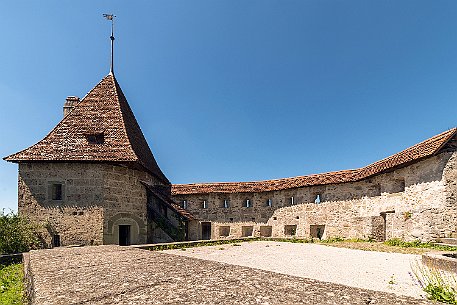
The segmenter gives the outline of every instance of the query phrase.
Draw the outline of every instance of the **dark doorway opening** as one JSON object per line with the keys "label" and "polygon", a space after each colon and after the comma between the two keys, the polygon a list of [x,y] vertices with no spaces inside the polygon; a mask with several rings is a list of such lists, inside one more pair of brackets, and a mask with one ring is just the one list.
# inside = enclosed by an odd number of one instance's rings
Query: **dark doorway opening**
{"label": "dark doorway opening", "polygon": [[54,234],[52,238],[52,243],[53,247],[60,247],[61,244],[60,239],[60,235],[56,234]]}
{"label": "dark doorway opening", "polygon": [[314,238],[318,238],[320,240],[322,239],[325,231],[325,225],[310,225],[310,237]]}
{"label": "dark doorway opening", "polygon": [[130,225],[119,225],[119,245],[122,246],[127,246],[131,244],[130,235]]}
{"label": "dark doorway opening", "polygon": [[202,236],[202,240],[210,240],[211,238],[211,222],[202,222],[201,224]]}

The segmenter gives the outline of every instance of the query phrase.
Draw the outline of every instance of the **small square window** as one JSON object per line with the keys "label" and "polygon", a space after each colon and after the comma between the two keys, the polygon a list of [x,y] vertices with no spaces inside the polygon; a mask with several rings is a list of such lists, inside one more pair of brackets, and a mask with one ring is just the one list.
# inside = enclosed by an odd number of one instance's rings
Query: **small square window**
{"label": "small square window", "polygon": [[63,198],[63,185],[59,183],[55,183],[53,184],[52,185],[52,194],[51,196],[52,200],[62,200]]}

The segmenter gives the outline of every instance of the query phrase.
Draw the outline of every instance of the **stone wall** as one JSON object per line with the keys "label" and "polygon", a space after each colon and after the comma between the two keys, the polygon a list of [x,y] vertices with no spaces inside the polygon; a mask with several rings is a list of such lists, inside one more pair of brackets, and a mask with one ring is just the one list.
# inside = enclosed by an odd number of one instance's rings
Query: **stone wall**
{"label": "stone wall", "polygon": [[[140,181],[158,182],[147,173],[121,166],[96,163],[43,163],[19,163],[18,209],[20,214],[28,217],[40,226],[44,240],[49,247],[52,243],[52,235],[58,235],[62,246],[73,244],[103,244],[118,243],[118,225],[123,224],[132,225],[132,243],[145,243],[147,235],[146,191]],[[62,200],[53,200],[53,184],[62,184]]]}
{"label": "stone wall", "polygon": [[[356,182],[305,187],[260,193],[219,193],[184,195],[173,196],[178,203],[186,200],[189,211],[201,221],[211,221],[211,235],[212,239],[241,237],[252,232],[253,237],[271,233],[272,237],[282,237],[293,236],[306,238],[320,234],[322,238],[334,237],[387,239],[400,238],[407,240],[418,239],[425,241],[439,237],[449,236],[456,233],[457,188],[456,153],[443,153],[438,155],[388,173],[380,174],[371,178]],[[201,227],[195,228],[191,235],[201,239]],[[314,203],[318,194],[321,203]],[[203,201],[206,201],[207,208],[203,208]],[[248,199],[250,207],[245,207]],[[229,233],[227,237],[227,226]]]}

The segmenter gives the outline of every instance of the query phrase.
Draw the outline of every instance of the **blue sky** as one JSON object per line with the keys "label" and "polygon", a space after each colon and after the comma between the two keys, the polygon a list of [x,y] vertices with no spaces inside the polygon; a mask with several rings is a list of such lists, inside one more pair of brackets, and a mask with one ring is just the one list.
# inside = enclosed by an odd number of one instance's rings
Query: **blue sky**
{"label": "blue sky", "polygon": [[[252,0],[164,1],[81,1],[74,2],[56,1],[1,1],[0,9],[0,156],[5,156],[32,145],[44,137],[61,120],[63,104],[67,95],[83,96],[109,72],[109,23],[101,14],[112,12],[118,16],[116,25],[115,74],[163,171],[173,183],[263,180],[360,167],[385,157],[457,125],[457,0],[435,1],[407,0],[402,1]],[[0,208],[17,209],[17,165],[0,161]]]}

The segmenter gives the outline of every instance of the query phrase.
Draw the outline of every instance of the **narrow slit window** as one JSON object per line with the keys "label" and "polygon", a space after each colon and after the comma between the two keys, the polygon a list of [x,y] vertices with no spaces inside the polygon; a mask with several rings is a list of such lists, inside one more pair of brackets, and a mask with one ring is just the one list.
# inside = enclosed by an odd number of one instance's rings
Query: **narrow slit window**
{"label": "narrow slit window", "polygon": [[295,204],[294,197],[292,197],[294,196],[290,197],[290,204],[293,205]]}
{"label": "narrow slit window", "polygon": [[229,208],[229,201],[228,200],[224,200],[223,205],[224,208]]}
{"label": "narrow slit window", "polygon": [[187,209],[188,206],[187,201],[188,200],[183,200],[181,204],[181,206],[183,209]]}
{"label": "narrow slit window", "polygon": [[272,207],[272,200],[271,199],[267,199],[266,204],[268,207]]}
{"label": "narrow slit window", "polygon": [[204,200],[202,204],[202,208],[205,209],[209,208],[208,207],[208,204],[206,200]]}
{"label": "narrow slit window", "polygon": [[246,199],[244,205],[244,207],[248,208],[252,207],[252,203],[251,203],[250,199]]}

